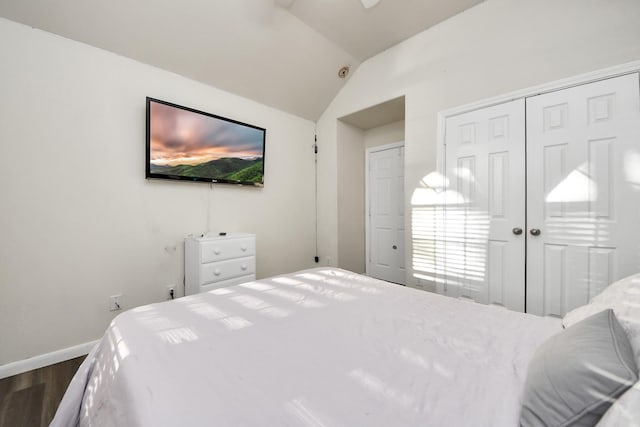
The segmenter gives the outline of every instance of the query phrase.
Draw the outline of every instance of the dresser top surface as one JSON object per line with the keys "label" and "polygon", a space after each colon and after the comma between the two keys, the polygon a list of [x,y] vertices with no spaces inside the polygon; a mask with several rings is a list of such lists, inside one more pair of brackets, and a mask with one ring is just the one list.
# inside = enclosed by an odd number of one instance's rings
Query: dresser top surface
{"label": "dresser top surface", "polygon": [[255,234],[245,233],[228,233],[225,235],[220,235],[217,231],[216,233],[210,232],[202,236],[198,237],[189,237],[185,240],[192,240],[200,242],[203,242],[215,240],[226,240],[242,238],[255,238]]}

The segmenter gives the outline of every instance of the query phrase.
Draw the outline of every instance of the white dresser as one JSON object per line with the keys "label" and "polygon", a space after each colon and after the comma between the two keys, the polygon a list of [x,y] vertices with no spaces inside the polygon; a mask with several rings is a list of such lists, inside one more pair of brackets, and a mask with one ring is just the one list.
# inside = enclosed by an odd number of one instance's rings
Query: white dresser
{"label": "white dresser", "polygon": [[256,276],[255,258],[256,252],[256,242],[254,234],[234,233],[223,236],[208,236],[197,238],[186,238],[185,243],[185,296],[255,280]]}

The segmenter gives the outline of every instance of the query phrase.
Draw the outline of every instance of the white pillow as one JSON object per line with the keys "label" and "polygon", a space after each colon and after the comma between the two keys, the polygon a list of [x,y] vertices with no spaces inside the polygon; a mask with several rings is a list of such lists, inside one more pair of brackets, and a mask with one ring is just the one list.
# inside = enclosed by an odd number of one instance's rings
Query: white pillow
{"label": "white pillow", "polygon": [[606,287],[601,293],[596,296],[586,305],[576,308],[565,315],[562,322],[564,327],[566,328],[592,315],[608,308],[613,309],[618,320],[626,333],[634,353],[636,365],[640,367],[640,273],[624,278]]}
{"label": "white pillow", "polygon": [[598,423],[596,427],[640,427],[640,382],[637,382],[633,387],[628,390],[618,399],[611,406]]}

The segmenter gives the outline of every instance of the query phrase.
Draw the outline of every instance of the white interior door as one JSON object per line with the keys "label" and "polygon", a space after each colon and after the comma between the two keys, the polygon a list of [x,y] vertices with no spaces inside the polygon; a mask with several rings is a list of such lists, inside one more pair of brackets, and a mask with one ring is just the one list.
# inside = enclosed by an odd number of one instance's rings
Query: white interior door
{"label": "white interior door", "polygon": [[524,100],[521,99],[446,118],[445,141],[445,168],[449,194],[445,199],[444,262],[445,294],[455,297],[466,297],[482,303],[495,304],[519,311],[524,311],[525,297],[525,272],[524,268],[525,250],[525,181]]}
{"label": "white interior door", "polygon": [[562,316],[569,310],[584,304],[612,281],[640,270],[640,224],[637,219],[640,208],[640,108],[639,79],[637,73],[527,98],[527,144],[528,196],[527,219],[528,236],[527,263],[527,311],[534,314]]}
{"label": "white interior door", "polygon": [[404,242],[404,146],[396,144],[389,148],[374,149],[368,151],[368,220],[367,275],[400,284],[405,284]]}

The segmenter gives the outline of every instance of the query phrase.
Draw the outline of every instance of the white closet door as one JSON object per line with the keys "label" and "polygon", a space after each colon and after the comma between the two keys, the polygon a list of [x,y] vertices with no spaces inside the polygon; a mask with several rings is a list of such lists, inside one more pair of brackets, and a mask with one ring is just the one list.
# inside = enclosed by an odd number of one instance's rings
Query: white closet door
{"label": "white closet door", "polygon": [[404,146],[370,152],[368,177],[369,189],[369,208],[370,224],[369,257],[367,264],[367,274],[373,277],[400,284],[405,284],[404,244]]}
{"label": "white closet door", "polygon": [[561,316],[568,311],[583,304],[614,280],[640,270],[640,150],[640,103],[638,74],[632,74],[532,97],[527,99],[527,195],[528,199],[527,214],[527,313]]}
{"label": "white closet door", "polygon": [[524,99],[510,102],[446,118],[445,142],[446,172],[449,194],[446,198],[444,229],[445,250],[444,255],[445,294],[455,297],[466,297],[482,303],[502,305],[513,310],[524,311],[524,282],[525,234],[518,232],[525,228],[525,156]]}

